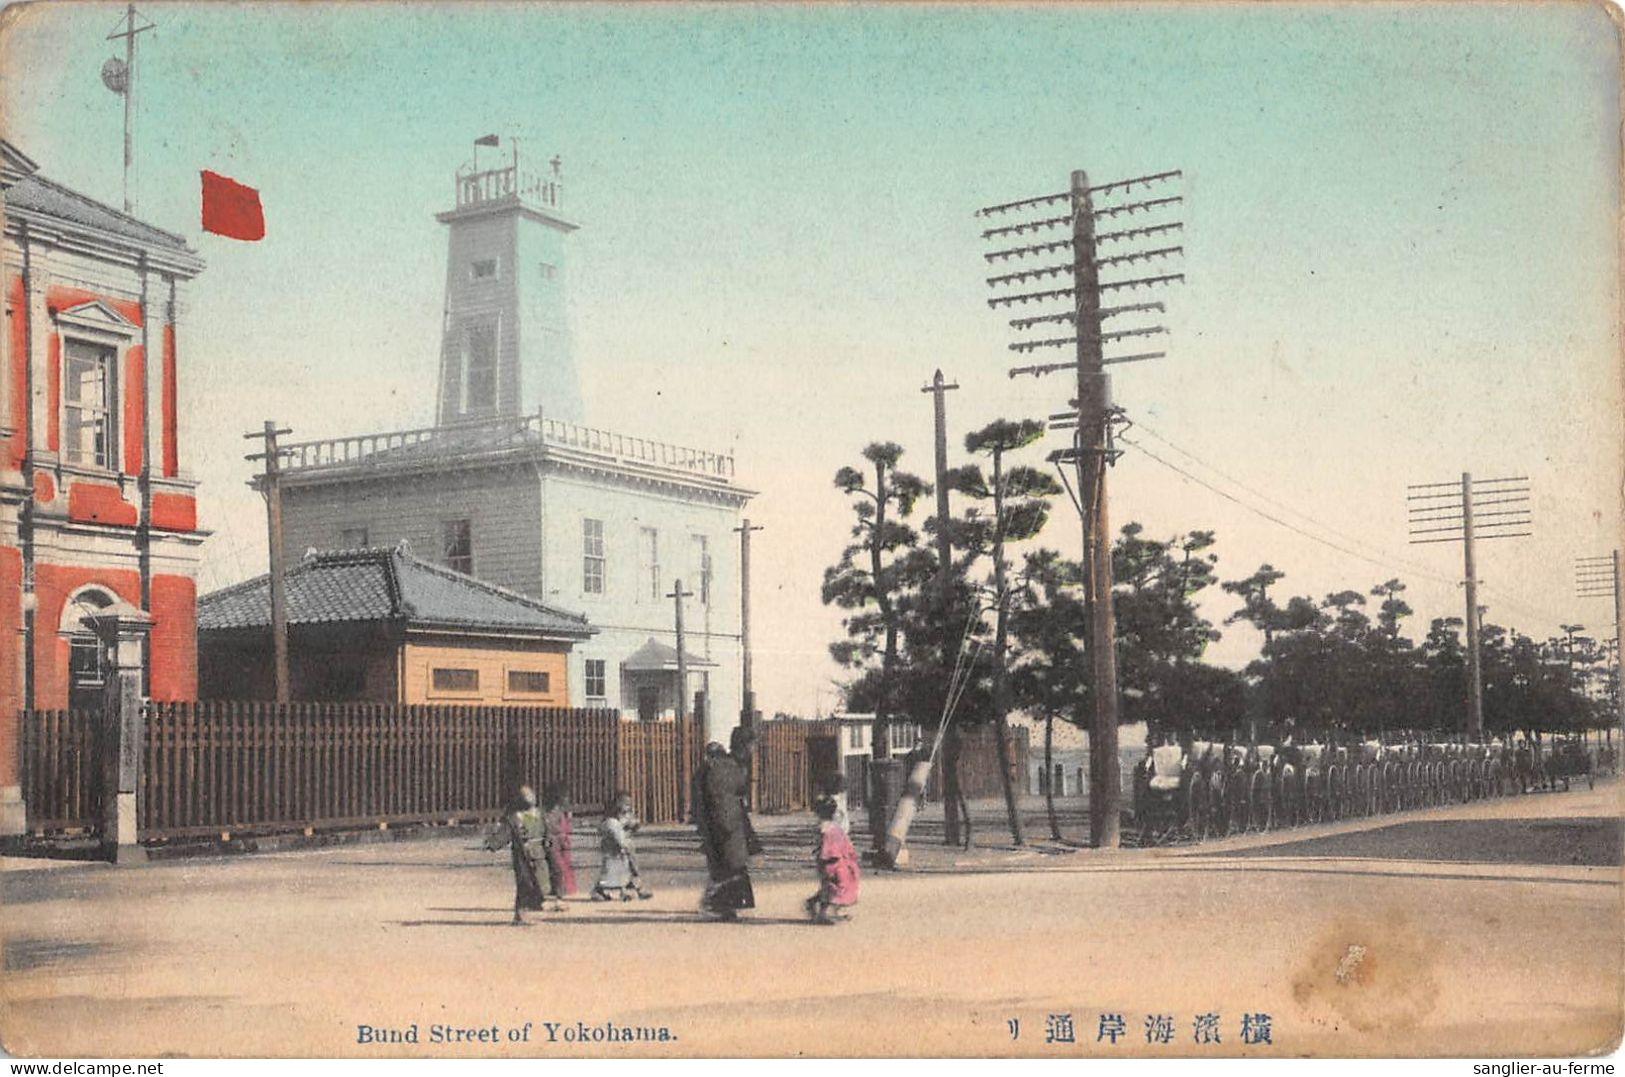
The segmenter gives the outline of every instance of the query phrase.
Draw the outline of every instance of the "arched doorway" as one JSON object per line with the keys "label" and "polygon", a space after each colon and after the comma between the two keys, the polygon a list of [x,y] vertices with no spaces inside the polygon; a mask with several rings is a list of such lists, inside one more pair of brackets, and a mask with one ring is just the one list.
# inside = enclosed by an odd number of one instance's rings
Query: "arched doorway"
{"label": "arched doorway", "polygon": [[115,604],[116,596],[101,587],[87,586],[76,591],[65,604],[58,631],[69,643],[68,684],[68,706],[70,710],[91,710],[101,707],[107,674],[107,665],[101,642],[84,623],[84,618],[95,615]]}

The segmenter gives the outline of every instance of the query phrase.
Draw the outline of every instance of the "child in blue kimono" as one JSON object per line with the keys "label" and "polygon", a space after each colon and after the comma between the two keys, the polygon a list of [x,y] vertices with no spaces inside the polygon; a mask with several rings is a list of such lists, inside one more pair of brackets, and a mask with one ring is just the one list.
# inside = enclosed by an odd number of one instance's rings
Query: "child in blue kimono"
{"label": "child in blue kimono", "polygon": [[618,896],[621,901],[652,898],[652,892],[645,888],[641,880],[637,863],[633,837],[640,824],[633,810],[630,794],[619,790],[606,805],[604,820],[600,828],[600,841],[602,860],[599,877],[592,892],[593,901],[608,901]]}

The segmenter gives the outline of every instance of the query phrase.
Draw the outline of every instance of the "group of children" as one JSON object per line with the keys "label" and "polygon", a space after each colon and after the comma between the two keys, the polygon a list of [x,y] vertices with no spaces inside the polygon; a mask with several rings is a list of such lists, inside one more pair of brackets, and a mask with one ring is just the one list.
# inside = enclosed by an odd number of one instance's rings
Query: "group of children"
{"label": "group of children", "polygon": [[[555,913],[567,911],[562,900],[576,891],[573,863],[573,814],[565,785],[557,782],[545,786],[540,806],[532,786],[522,786],[501,830],[496,831],[486,845],[489,850],[510,846],[516,885],[513,924],[523,924],[522,911],[529,909]],[[600,829],[601,862],[600,876],[591,893],[594,901],[648,899],[654,895],[640,881],[632,838],[639,825],[628,793],[618,791],[605,806],[605,817]],[[545,866],[546,888],[541,884]]]}
{"label": "group of children", "polygon": [[[513,924],[523,924],[522,911],[566,912],[563,899],[577,890],[572,862],[573,818],[567,789],[561,782],[546,784],[540,804],[531,786],[523,786],[502,827],[491,836],[486,848],[510,847],[516,884]],[[819,828],[813,851],[820,882],[819,890],[803,904],[811,920],[832,925],[849,919],[858,896],[859,874],[857,854],[846,832],[849,824],[842,781],[837,774],[827,784],[813,805]],[[633,839],[640,825],[628,793],[618,790],[606,805],[599,829],[601,866],[590,897],[595,901],[649,899],[654,895],[642,882]]]}

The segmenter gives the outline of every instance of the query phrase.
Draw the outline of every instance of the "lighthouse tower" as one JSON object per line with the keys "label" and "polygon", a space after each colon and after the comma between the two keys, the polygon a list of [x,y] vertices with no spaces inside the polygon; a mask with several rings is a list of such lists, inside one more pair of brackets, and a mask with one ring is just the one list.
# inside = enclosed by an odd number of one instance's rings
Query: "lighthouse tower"
{"label": "lighthouse tower", "polygon": [[437,419],[442,426],[466,421],[537,414],[572,423],[583,422],[580,387],[567,324],[565,237],[578,227],[563,215],[560,159],[554,157],[540,172],[522,169],[515,143],[507,160],[495,168],[462,167],[456,176],[456,207],[435,217],[449,227],[444,326]]}

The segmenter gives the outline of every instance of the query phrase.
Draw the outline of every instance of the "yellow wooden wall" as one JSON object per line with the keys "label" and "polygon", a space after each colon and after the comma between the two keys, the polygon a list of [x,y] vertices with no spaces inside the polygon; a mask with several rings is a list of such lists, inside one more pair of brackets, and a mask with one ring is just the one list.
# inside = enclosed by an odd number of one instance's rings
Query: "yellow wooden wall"
{"label": "yellow wooden wall", "polygon": [[[497,642],[470,641],[466,643],[440,643],[407,642],[404,648],[404,678],[402,701],[406,703],[467,704],[522,706],[569,706],[567,649],[562,645],[505,646]],[[476,670],[479,675],[479,690],[471,692],[436,691],[432,686],[432,670],[438,667]],[[512,693],[508,691],[508,672],[514,669],[549,673],[549,691],[545,693]]]}

